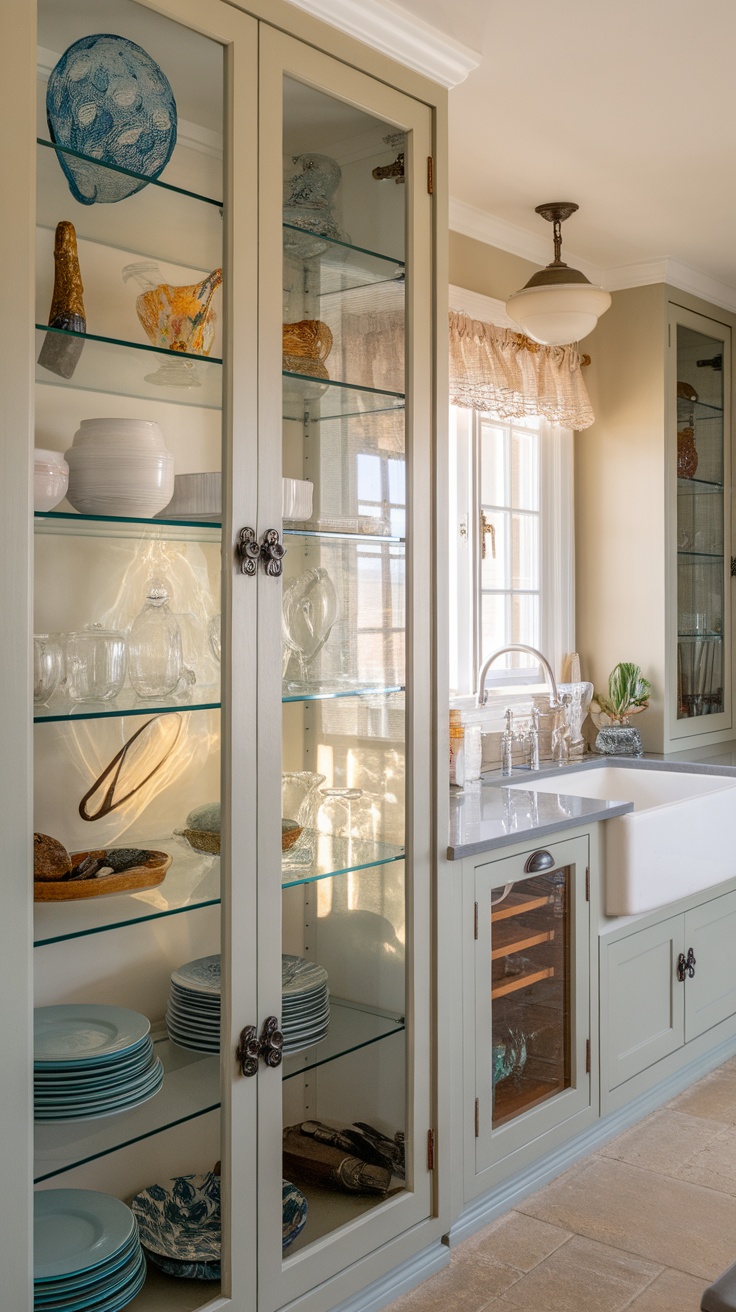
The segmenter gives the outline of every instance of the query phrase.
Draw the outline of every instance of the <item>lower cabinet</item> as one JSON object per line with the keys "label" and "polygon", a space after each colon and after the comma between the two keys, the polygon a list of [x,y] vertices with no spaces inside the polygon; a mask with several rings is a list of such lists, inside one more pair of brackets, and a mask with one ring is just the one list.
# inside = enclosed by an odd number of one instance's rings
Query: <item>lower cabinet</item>
{"label": "lower cabinet", "polygon": [[465,1171],[466,1197],[481,1193],[565,1136],[564,1127],[574,1127],[580,1114],[594,1115],[591,1082],[591,1014],[589,837],[582,835],[490,860],[464,862],[464,1023]]}
{"label": "lower cabinet", "polygon": [[736,891],[731,891],[628,933],[601,937],[601,1062],[604,1091],[615,1090],[736,1013]]}

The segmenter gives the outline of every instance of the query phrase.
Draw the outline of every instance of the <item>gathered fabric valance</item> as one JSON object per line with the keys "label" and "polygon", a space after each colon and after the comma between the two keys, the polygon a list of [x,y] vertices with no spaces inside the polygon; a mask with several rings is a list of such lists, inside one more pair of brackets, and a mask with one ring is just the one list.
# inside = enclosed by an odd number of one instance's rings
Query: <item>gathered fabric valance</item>
{"label": "gathered fabric valance", "polygon": [[537,344],[521,333],[476,320],[464,313],[450,312],[450,399],[452,404],[494,414],[503,419],[542,415],[555,425],[575,430],[585,429],[594,423],[594,416],[582,374],[581,355],[575,346],[545,346]]}

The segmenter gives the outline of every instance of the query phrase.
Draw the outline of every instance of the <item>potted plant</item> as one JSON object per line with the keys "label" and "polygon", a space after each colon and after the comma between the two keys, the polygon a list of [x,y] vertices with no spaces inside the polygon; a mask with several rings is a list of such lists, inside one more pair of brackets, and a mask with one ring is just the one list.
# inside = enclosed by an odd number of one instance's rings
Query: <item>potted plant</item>
{"label": "potted plant", "polygon": [[639,666],[629,662],[620,662],[609,674],[607,697],[596,692],[590,706],[592,719],[599,731],[595,743],[595,750],[601,754],[612,755],[640,756],[643,752],[641,736],[638,730],[629,725],[630,717],[643,711],[648,705],[651,692],[651,683],[643,676]]}

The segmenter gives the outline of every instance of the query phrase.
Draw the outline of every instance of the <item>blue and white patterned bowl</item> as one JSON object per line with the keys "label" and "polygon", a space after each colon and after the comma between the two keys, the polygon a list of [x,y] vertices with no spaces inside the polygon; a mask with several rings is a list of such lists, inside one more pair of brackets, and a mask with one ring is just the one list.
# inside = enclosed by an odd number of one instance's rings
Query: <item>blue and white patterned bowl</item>
{"label": "blue and white patterned bowl", "polygon": [[110,33],[84,36],[65,51],[49,76],[46,100],[47,117],[52,140],[60,146],[142,176],[134,177],[95,165],[89,158],[81,159],[58,151],[57,157],[75,199],[85,205],[117,202],[143,189],[147,179],[156,179],[170,160],[177,137],[177,111],[172,89],[163,72],[147,52],[128,39]]}
{"label": "blue and white patterned bowl", "polygon": [[[130,1206],[138,1224],[141,1243],[152,1263],[170,1275],[191,1279],[216,1280],[220,1278],[221,1232],[220,1205],[220,1177],[212,1172],[202,1175],[189,1175],[175,1178],[165,1185],[153,1184],[132,1199]],[[308,1205],[304,1194],[288,1181],[282,1181],[282,1248],[289,1246],[301,1232],[307,1220]]]}

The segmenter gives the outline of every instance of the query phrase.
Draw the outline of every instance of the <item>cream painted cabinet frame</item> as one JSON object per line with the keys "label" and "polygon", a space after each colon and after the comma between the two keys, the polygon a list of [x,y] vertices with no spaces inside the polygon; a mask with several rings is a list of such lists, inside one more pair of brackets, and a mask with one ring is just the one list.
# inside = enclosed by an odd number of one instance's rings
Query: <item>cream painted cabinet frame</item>
{"label": "cream painted cabinet frame", "polygon": [[[414,74],[276,0],[246,11],[218,0],[40,0],[38,32],[26,0],[10,0],[8,74],[0,93],[13,139],[2,214],[13,323],[3,363],[3,466],[0,489],[6,538],[1,583],[9,702],[3,737],[3,826],[8,837],[3,959],[18,985],[0,1020],[7,1061],[3,1174],[15,1204],[2,1232],[3,1296],[16,1312],[32,1307],[31,1188],[86,1187],[128,1198],[145,1185],[222,1162],[222,1282],[185,1286],[152,1267],[132,1311],[323,1312],[358,1294],[436,1240],[449,1227],[437,1180],[446,1083],[437,1077],[438,834],[445,836],[444,658],[436,658],[437,413],[445,417],[444,179],[433,193],[427,159],[444,152],[445,93]],[[206,644],[197,647],[197,682],[184,700],[127,701],[79,728],[89,757],[68,767],[70,738],[77,730],[56,701],[47,714],[30,696],[31,450],[35,444],[64,451],[80,417],[157,418],[180,473],[222,469],[221,525],[100,515],[83,530],[67,505],[36,526],[36,627],[67,632],[104,617],[106,626],[128,628],[155,566],[170,574],[173,604],[188,640],[222,617],[219,671]],[[149,719],[192,725],[192,752],[165,790],[158,823],[182,829],[193,803],[211,801],[220,786],[222,849],[219,862],[204,861],[189,892],[168,898],[182,871],[201,859],[180,844],[160,892],[119,912],[114,898],[45,906],[32,930],[31,837],[39,815],[62,816],[78,774]],[[170,173],[126,201],[80,206],[69,197],[53,144],[44,139],[43,80],[70,43],[99,28],[148,48],[176,85],[180,136]],[[33,1156],[30,944],[34,942],[37,1003],[112,1002],[146,1013],[168,1055],[162,1091],[149,1104],[95,1122],[89,1132],[41,1126]],[[165,283],[192,286],[220,263],[225,274],[216,337],[209,359],[170,362],[149,354],[135,293]],[[34,366],[45,337],[47,289],[55,223],[75,221],[86,296],[87,338],[77,379],[48,380]],[[219,1062],[210,1039],[194,1055],[163,1022],[172,967],[219,951],[223,968]],[[286,1056],[248,1079],[234,1058],[247,1025],[258,1035],[271,1016],[286,1031]],[[323,1150],[317,1169],[304,1145],[358,1122],[368,1137],[344,1170],[352,1192],[323,1183],[343,1139]],[[282,1179],[298,1181],[310,1203],[306,1225],[291,1248],[282,1249]],[[317,168],[318,192],[324,223],[283,226],[283,204],[305,202],[293,177]],[[304,1006],[298,986],[284,997],[282,954],[304,958],[320,1002]],[[313,513],[283,522],[282,476],[312,485]],[[252,529],[257,544],[273,529],[286,551],[245,558],[241,530]],[[302,831],[290,857],[279,840],[279,817]],[[134,841],[142,810],[126,830],[105,830],[107,845]],[[137,597],[132,613],[121,607],[118,575]],[[289,321],[297,346],[287,361],[282,324]],[[318,189],[339,161],[338,184]],[[403,182],[390,171],[404,157]]]}

